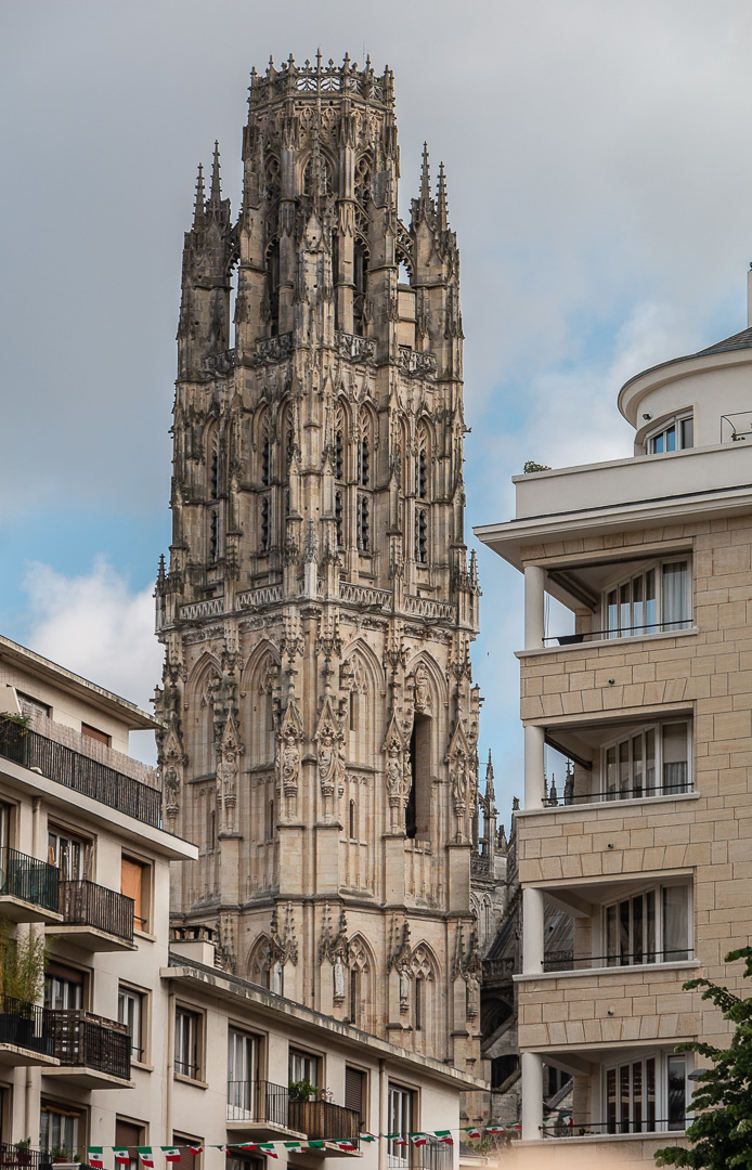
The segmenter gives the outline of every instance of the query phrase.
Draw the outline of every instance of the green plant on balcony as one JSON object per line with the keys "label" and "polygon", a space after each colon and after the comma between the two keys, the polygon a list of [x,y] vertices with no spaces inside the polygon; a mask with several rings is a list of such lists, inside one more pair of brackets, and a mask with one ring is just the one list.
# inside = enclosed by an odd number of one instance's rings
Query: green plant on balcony
{"label": "green plant on balcony", "polygon": [[7,755],[14,745],[28,734],[29,717],[5,711],[0,713],[0,754]]}
{"label": "green plant on balcony", "polygon": [[302,1079],[298,1081],[291,1081],[288,1087],[290,1100],[297,1102],[306,1102],[315,1099],[317,1092],[317,1088],[306,1079]]}
{"label": "green plant on balcony", "polygon": [[0,996],[8,997],[24,1004],[32,1004],[39,1000],[43,989],[46,960],[46,949],[44,937],[30,933],[18,939],[12,934],[11,925],[5,920],[0,920]]}

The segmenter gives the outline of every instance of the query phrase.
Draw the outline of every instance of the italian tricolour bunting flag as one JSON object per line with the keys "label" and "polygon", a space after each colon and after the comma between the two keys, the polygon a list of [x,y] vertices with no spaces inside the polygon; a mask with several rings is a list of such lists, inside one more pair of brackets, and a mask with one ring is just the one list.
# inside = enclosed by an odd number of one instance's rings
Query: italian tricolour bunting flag
{"label": "italian tricolour bunting flag", "polygon": [[165,1159],[168,1163],[172,1163],[180,1161],[181,1157],[180,1149],[177,1147],[164,1146],[160,1147]]}
{"label": "italian tricolour bunting flag", "polygon": [[90,1146],[88,1149],[88,1161],[93,1170],[103,1170],[103,1146]]}
{"label": "italian tricolour bunting flag", "polygon": [[268,1142],[266,1143],[259,1143],[257,1146],[258,1150],[268,1156],[277,1159],[278,1155],[274,1147],[274,1142]]}
{"label": "italian tricolour bunting flag", "polygon": [[154,1162],[153,1152],[151,1147],[137,1147],[138,1155],[143,1165],[148,1170],[154,1170],[155,1163]]}
{"label": "italian tricolour bunting flag", "polygon": [[427,1141],[427,1138],[425,1134],[421,1132],[417,1132],[409,1134],[410,1138],[414,1146],[418,1147],[425,1146]]}
{"label": "italian tricolour bunting flag", "polygon": [[506,1133],[505,1127],[501,1125],[490,1124],[485,1126],[485,1132],[493,1135]]}
{"label": "italian tricolour bunting flag", "polygon": [[479,1129],[475,1127],[464,1127],[464,1132],[467,1134],[468,1138],[475,1139],[479,1139],[481,1135]]}
{"label": "italian tricolour bunting flag", "polygon": [[441,1142],[450,1145],[454,1144],[453,1138],[450,1130],[444,1131],[434,1131],[436,1138]]}
{"label": "italian tricolour bunting flag", "polygon": [[203,1152],[203,1146],[198,1144],[194,1145],[189,1145],[188,1147],[190,1155],[196,1156],[200,1156]]}
{"label": "italian tricolour bunting flag", "polygon": [[356,1145],[352,1140],[348,1139],[338,1140],[336,1143],[339,1149],[347,1151],[352,1151],[356,1149]]}
{"label": "italian tricolour bunting flag", "polygon": [[283,1141],[283,1148],[290,1153],[302,1153],[302,1147],[300,1142],[292,1141]]}
{"label": "italian tricolour bunting flag", "polygon": [[113,1152],[117,1163],[123,1165],[129,1165],[131,1160],[128,1147],[113,1147]]}
{"label": "italian tricolour bunting flag", "polygon": [[359,1140],[362,1142],[372,1142],[377,1140],[377,1135],[371,1133],[366,1131],[359,1135]]}

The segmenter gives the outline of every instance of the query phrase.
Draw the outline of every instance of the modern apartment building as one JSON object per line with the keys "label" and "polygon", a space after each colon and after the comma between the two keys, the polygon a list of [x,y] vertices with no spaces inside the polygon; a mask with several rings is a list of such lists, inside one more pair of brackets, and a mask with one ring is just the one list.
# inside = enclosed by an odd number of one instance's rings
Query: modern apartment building
{"label": "modern apartment building", "polygon": [[[728,1032],[718,1013],[681,984],[700,973],[735,986],[741,972],[724,967],[723,954],[749,940],[752,918],[747,882],[752,872],[752,449],[752,327],[713,346],[642,372],[621,387],[618,408],[635,430],[634,457],[516,477],[516,517],[475,530],[482,541],[525,575],[524,645],[519,652],[525,747],[525,798],[516,822],[524,916],[522,973],[518,977],[523,1144],[546,1141],[548,1159],[580,1145],[578,1160],[600,1159],[608,1146],[637,1163],[652,1164],[654,1149],[682,1140],[691,1090],[692,1057],[675,1053],[677,1042],[694,1039],[721,1040]],[[542,1111],[543,1065],[561,1069],[575,1077],[572,1126],[548,1133]],[[546,906],[562,908],[573,918],[573,951],[550,953],[543,933]],[[544,785],[544,754],[548,747],[569,760],[568,783],[558,795]],[[547,594],[569,611],[570,622],[545,624]]]}
{"label": "modern apartment building", "polygon": [[[3,994],[0,1025],[0,1159],[38,1168],[42,1153],[84,1157],[87,1144],[114,1144],[123,1139],[136,1118],[144,1133],[161,1129],[167,1051],[166,1000],[159,973],[168,963],[169,861],[196,857],[195,848],[161,829],[161,796],[154,771],[127,756],[129,730],[154,728],[154,720],[134,705],[6,639],[0,638],[0,783],[0,964]],[[36,940],[47,942],[42,988],[13,974],[13,943],[29,959]],[[16,1143],[29,1140],[30,1150],[16,1150]]]}

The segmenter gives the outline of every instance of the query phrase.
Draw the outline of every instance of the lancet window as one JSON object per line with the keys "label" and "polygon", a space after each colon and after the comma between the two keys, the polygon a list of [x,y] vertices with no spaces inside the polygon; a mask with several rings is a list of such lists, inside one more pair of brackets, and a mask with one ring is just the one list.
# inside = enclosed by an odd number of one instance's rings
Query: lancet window
{"label": "lancet window", "polygon": [[277,336],[279,332],[280,271],[280,247],[279,240],[275,239],[270,245],[267,251],[266,263],[267,281],[267,290],[269,309],[269,331],[271,336]]}

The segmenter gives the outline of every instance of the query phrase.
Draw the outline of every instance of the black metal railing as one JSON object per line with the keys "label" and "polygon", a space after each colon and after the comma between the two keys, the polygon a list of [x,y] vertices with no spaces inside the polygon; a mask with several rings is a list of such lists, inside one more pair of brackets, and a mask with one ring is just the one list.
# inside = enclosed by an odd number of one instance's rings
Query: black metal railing
{"label": "black metal railing", "polygon": [[653,951],[643,951],[602,956],[575,955],[570,951],[553,951],[546,954],[543,961],[543,970],[547,972],[581,970],[595,968],[602,969],[625,968],[640,964],[661,964],[691,960],[694,956],[693,950],[686,948],[681,949]]}
{"label": "black metal railing", "polygon": [[89,926],[118,937],[127,942],[133,942],[134,918],[134,901],[125,895],[87,880],[60,881],[60,893],[59,908],[64,918],[64,924]]}
{"label": "black metal railing", "polygon": [[47,1009],[45,1027],[52,1039],[52,1054],[59,1059],[62,1066],[82,1066],[126,1080],[130,1079],[130,1066],[132,1041],[126,1025],[80,1010]]}
{"label": "black metal railing", "polygon": [[154,827],[161,826],[161,795],[160,791],[22,726],[0,720],[0,755],[30,769],[38,769],[42,775],[69,788]]}
{"label": "black metal railing", "polygon": [[556,643],[560,646],[582,643],[586,640],[613,640],[643,634],[655,634],[660,633],[667,634],[693,625],[693,618],[674,619],[663,622],[654,622],[649,624],[628,626],[586,631],[563,635],[552,635],[542,638],[544,645]]}
{"label": "black metal railing", "polygon": [[53,1049],[54,1045],[48,1027],[47,1014],[43,1008],[3,995],[0,999],[0,1045],[11,1045],[44,1055],[54,1055]]}
{"label": "black metal railing", "polygon": [[289,1125],[291,1129],[304,1133],[312,1140],[319,1140],[331,1138],[357,1140],[360,1130],[360,1116],[357,1111],[325,1101],[305,1101],[290,1099],[289,1104]]}
{"label": "black metal railing", "polygon": [[649,1135],[670,1132],[683,1132],[686,1124],[684,1119],[652,1119],[648,1120],[616,1121],[597,1123],[569,1123],[565,1121],[550,1125],[540,1127],[541,1136],[557,1138],[628,1134],[644,1134]]}
{"label": "black metal railing", "polygon": [[0,1170],[51,1170],[52,1162],[50,1153],[45,1150],[32,1149],[21,1143],[0,1143]]}
{"label": "black metal railing", "polygon": [[637,800],[686,794],[694,791],[692,777],[680,781],[668,782],[648,787],[643,785],[629,788],[613,788],[576,794],[566,793],[545,797],[542,802],[544,807],[557,807],[622,800]]}
{"label": "black metal railing", "polygon": [[231,1080],[227,1084],[227,1111],[226,1118],[228,1122],[270,1123],[287,1128],[289,1117],[289,1092],[287,1087],[260,1080],[254,1081]]}
{"label": "black metal railing", "polygon": [[46,862],[29,856],[5,845],[0,850],[0,895],[13,897],[48,910],[57,911],[59,878],[58,870],[52,865]]}

